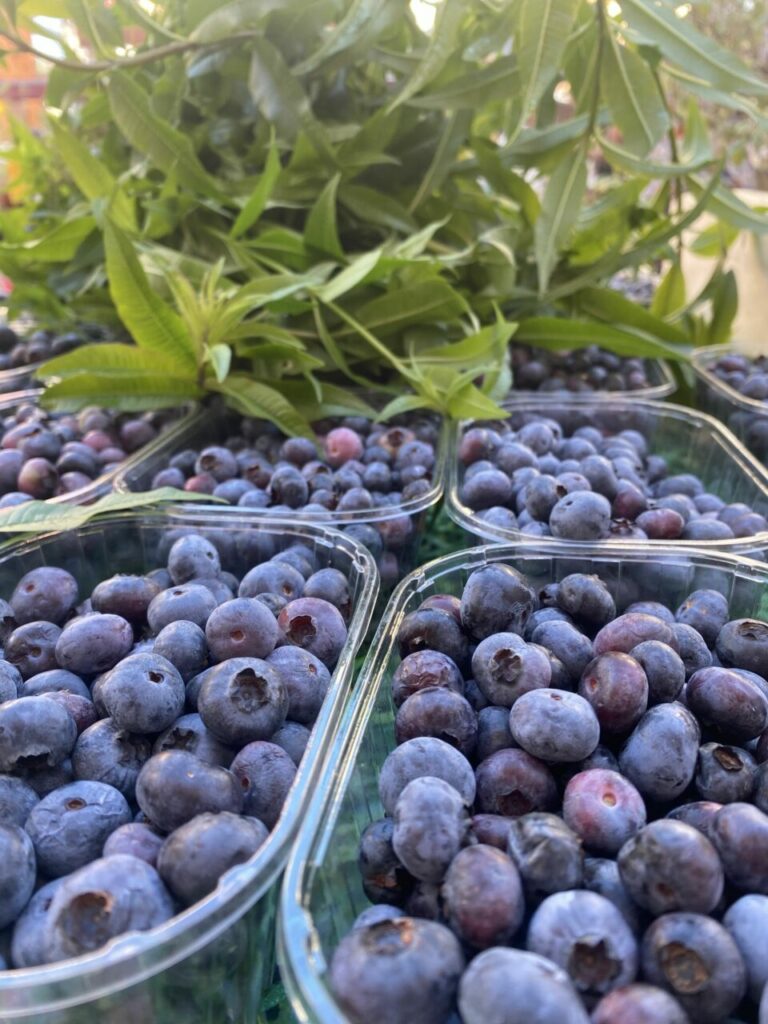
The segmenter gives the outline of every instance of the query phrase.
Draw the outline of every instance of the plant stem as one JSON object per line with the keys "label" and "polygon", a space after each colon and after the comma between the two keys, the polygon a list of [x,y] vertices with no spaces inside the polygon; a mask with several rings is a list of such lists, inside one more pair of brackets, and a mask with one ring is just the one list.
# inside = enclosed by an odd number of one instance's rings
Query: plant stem
{"label": "plant stem", "polygon": [[[653,68],[652,72],[661,100],[669,119],[669,127],[667,131],[667,136],[670,148],[671,159],[674,164],[680,164],[680,155],[674,125],[674,117],[657,68]],[[677,176],[671,180],[671,191],[675,201],[676,211],[679,216],[682,212],[682,199],[683,191],[681,178]],[[675,241],[678,252],[678,260],[681,256],[683,247],[682,237],[680,234]]]}
{"label": "plant stem", "polygon": [[597,0],[595,7],[595,13],[598,31],[598,48],[594,74],[593,92],[589,114],[589,121],[586,134],[587,140],[593,136],[599,112],[600,86],[600,69],[602,64],[605,41],[605,34],[607,30],[606,19],[606,13],[604,4],[605,0]]}

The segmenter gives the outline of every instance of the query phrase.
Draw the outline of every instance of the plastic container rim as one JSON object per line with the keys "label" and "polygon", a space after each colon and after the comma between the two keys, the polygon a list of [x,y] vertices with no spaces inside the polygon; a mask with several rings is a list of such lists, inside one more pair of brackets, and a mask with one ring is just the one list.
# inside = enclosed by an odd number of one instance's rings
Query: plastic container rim
{"label": "plastic container rim", "polygon": [[691,363],[696,376],[729,401],[764,417],[768,417],[768,403],[743,395],[730,385],[720,379],[710,370],[709,365],[715,358],[733,352],[733,346],[728,344],[714,346],[702,347],[694,350],[691,354]]}
{"label": "plastic container rim", "polygon": [[[137,984],[169,968],[211,942],[256,903],[281,872],[305,808],[317,784],[340,723],[341,715],[352,683],[355,658],[368,629],[379,588],[379,578],[373,557],[362,545],[331,527],[294,522],[268,523],[242,518],[235,522],[223,522],[211,516],[181,518],[155,509],[140,513],[119,513],[102,517],[74,531],[55,531],[17,542],[12,541],[0,548],[0,563],[33,550],[41,543],[67,533],[85,534],[99,531],[103,525],[133,524],[154,526],[216,528],[230,532],[247,527],[262,533],[291,534],[298,541],[309,538],[322,547],[345,550],[361,577],[361,590],[352,615],[346,641],[332,676],[332,683],[313,728],[307,748],[275,828],[252,859],[227,871],[212,894],[152,930],[118,936],[96,952],[52,964],[0,972],[0,1020],[21,1020],[39,1013],[63,1010],[84,1002],[82,990],[54,999],[36,997],[37,986],[65,985],[69,980],[88,980],[88,1003]],[[212,910],[227,910],[209,929],[203,927]],[[139,955],[151,957],[131,970],[131,960]],[[117,972],[121,968],[118,978],[99,979],[99,972]],[[192,928],[195,938],[188,944],[183,944],[184,933]],[[159,959],[151,959],[168,947]]]}
{"label": "plastic container rim", "polygon": [[[304,905],[302,895],[309,890],[314,870],[324,857],[343,802],[368,723],[372,715],[408,600],[441,577],[460,570],[473,571],[487,564],[522,557],[530,559],[560,557],[616,561],[618,550],[588,543],[576,552],[571,545],[555,542],[547,546],[518,542],[471,547],[434,560],[408,574],[396,587],[377,628],[325,765],[322,778],[308,807],[287,864],[280,893],[277,935],[277,954],[284,985],[297,1020],[304,1024],[350,1024],[319,977],[327,965],[310,912]],[[681,560],[698,567],[730,570],[768,585],[768,565],[728,552],[691,548],[684,550],[668,543],[653,551],[657,557]],[[621,558],[629,562],[648,562],[648,549],[639,543],[624,542]]]}
{"label": "plastic container rim", "polygon": [[[475,421],[468,420],[457,423],[453,433],[451,454],[446,493],[446,510],[451,519],[465,530],[483,539],[506,543],[514,542],[546,546],[557,544],[568,546],[572,552],[582,551],[589,544],[597,544],[613,551],[620,550],[631,541],[620,538],[612,538],[594,542],[565,540],[560,538],[532,537],[516,529],[505,529],[483,521],[459,498],[460,478],[458,447],[462,432],[467,425]],[[630,411],[644,410],[658,417],[665,415],[675,417],[697,427],[707,429],[718,441],[725,454],[749,475],[768,503],[768,470],[746,448],[731,431],[711,415],[673,403],[639,399],[632,399]],[[688,551],[695,548],[707,551],[728,551],[739,552],[768,547],[768,529],[751,536],[721,540],[681,540],[669,541],[633,539],[631,543],[655,551],[665,544]],[[542,408],[538,400],[520,399],[504,407],[510,413],[529,409],[546,415],[546,408]],[[558,408],[583,409],[586,403],[569,399],[558,402]],[[613,399],[600,403],[600,409],[625,405],[624,400]]]}
{"label": "plastic container rim", "polygon": [[[217,506],[224,515],[235,518],[244,514],[266,522],[291,521],[322,525],[345,525],[381,522],[406,515],[413,516],[435,505],[443,495],[451,444],[452,429],[449,420],[441,416],[440,428],[436,449],[431,488],[426,494],[395,505],[359,510],[316,512],[303,512],[299,510],[285,512],[226,505]],[[211,411],[201,407],[191,418],[156,439],[142,453],[140,458],[132,461],[130,465],[124,464],[117,470],[113,483],[114,490],[119,493],[135,493],[125,478],[128,472],[142,468],[142,463],[156,455],[161,454],[179,439],[178,435],[202,424]],[[205,502],[190,502],[180,506],[172,506],[174,511],[182,508],[194,514],[213,507]]]}
{"label": "plastic container rim", "polygon": [[642,400],[663,400],[677,391],[677,382],[667,361],[660,358],[644,357],[644,361],[653,367],[659,378],[658,382],[647,387],[632,391],[615,391],[571,392],[566,390],[555,392],[520,389],[513,391],[499,403],[505,410],[521,399],[527,401],[533,400],[540,401],[548,405],[565,401],[579,403],[599,403],[623,400],[637,401]]}

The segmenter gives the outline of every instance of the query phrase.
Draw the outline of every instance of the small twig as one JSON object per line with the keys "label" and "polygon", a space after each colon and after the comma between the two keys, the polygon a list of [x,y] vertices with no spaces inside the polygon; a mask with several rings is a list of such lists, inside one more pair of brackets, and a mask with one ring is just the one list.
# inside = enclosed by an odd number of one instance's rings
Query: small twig
{"label": "small twig", "polygon": [[600,86],[600,70],[602,63],[605,40],[606,26],[606,15],[604,0],[597,0],[596,6],[596,16],[598,31],[598,48],[595,66],[593,93],[590,108],[587,132],[587,139],[593,136],[599,112]]}
{"label": "small twig", "polygon": [[[652,73],[663,105],[669,119],[669,126],[667,134],[672,162],[676,165],[680,165],[680,154],[674,124],[674,116],[657,69],[653,68]],[[683,192],[681,176],[677,175],[672,179],[671,184],[672,193],[675,199],[676,213],[681,216],[683,208]],[[678,251],[678,258],[682,257],[683,244],[681,235],[675,241]]]}

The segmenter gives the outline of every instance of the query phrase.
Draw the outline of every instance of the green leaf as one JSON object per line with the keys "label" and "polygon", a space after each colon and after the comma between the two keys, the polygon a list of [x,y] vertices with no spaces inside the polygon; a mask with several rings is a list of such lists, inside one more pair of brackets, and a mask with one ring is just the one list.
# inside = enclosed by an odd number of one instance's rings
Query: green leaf
{"label": "green leaf", "polygon": [[529,318],[521,321],[516,334],[517,341],[552,350],[567,350],[597,344],[621,355],[638,357],[686,359],[689,349],[662,341],[631,330],[592,322],[543,316]]}
{"label": "green leaf", "polygon": [[289,436],[313,436],[313,432],[309,424],[300,412],[276,389],[240,374],[231,374],[224,382],[211,383],[212,389],[222,394],[230,405],[238,411],[246,415],[271,421]]}
{"label": "green leaf", "polygon": [[687,251],[702,258],[718,259],[724,256],[727,251],[739,235],[739,228],[722,220],[716,220],[701,231],[686,247]]}
{"label": "green leaf", "polygon": [[327,60],[351,48],[360,38],[365,36],[367,29],[381,11],[382,0],[352,0],[340,21],[324,39],[320,46],[306,59],[294,67],[294,73],[298,75],[306,75],[318,68]]}
{"label": "green leaf", "polygon": [[107,87],[110,106],[117,126],[131,145],[167,174],[174,173],[182,184],[191,190],[214,198],[225,199],[215,182],[199,162],[189,137],[184,135],[167,122],[156,116],[152,110],[148,95],[126,72],[112,72]]}
{"label": "green leaf", "polygon": [[650,44],[655,45],[668,60],[684,69],[694,68],[697,75],[715,87],[726,91],[760,96],[768,94],[768,84],[753,76],[741,60],[696,30],[691,24],[689,19],[684,20],[678,17],[672,7],[656,0],[622,0],[622,14],[631,28]]}
{"label": "green leaf", "polygon": [[406,208],[393,197],[373,188],[357,184],[344,183],[339,187],[338,201],[357,218],[364,223],[372,224],[399,233],[409,234],[416,230],[416,224]]}
{"label": "green leaf", "polygon": [[43,405],[66,411],[76,411],[88,405],[96,404],[125,412],[177,406],[184,402],[202,397],[202,390],[190,378],[174,378],[166,374],[128,370],[123,372],[111,371],[106,373],[90,372],[75,373],[62,380],[47,386],[40,399]]}
{"label": "green leaf", "polygon": [[605,320],[616,326],[627,326],[648,335],[679,345],[685,345],[688,341],[686,334],[678,326],[670,324],[649,312],[638,304],[629,300],[614,289],[595,287],[585,287],[574,297],[580,311],[601,320]]}
{"label": "green leaf", "polygon": [[269,14],[279,9],[296,5],[297,0],[229,0],[229,2],[214,5],[214,9],[201,21],[190,34],[190,39],[196,42],[212,43],[260,25]]}
{"label": "green leaf", "polygon": [[503,321],[485,327],[460,341],[417,351],[417,359],[420,364],[428,363],[448,365],[471,365],[486,360],[500,350],[503,353],[515,331],[517,324],[510,322]]}
{"label": "green leaf", "polygon": [[527,166],[531,165],[544,169],[544,161],[548,158],[557,163],[573,148],[572,143],[576,140],[583,139],[589,130],[590,118],[587,114],[541,129],[525,129],[512,141],[504,145],[499,151],[500,158],[506,163],[513,162]]}
{"label": "green leaf", "polygon": [[275,138],[274,131],[272,131],[268,153],[264,169],[251,195],[236,219],[230,233],[233,238],[239,238],[258,220],[264,209],[281,174],[281,164]]}
{"label": "green leaf", "polygon": [[375,268],[382,254],[382,248],[377,248],[361,255],[352,260],[349,265],[329,281],[314,290],[316,295],[324,302],[334,301],[361,283]]}
{"label": "green leaf", "polygon": [[398,94],[389,106],[387,113],[391,112],[414,96],[434,79],[444,67],[451,56],[457,43],[462,20],[466,13],[465,0],[443,0],[437,10],[434,27],[424,55]]}
{"label": "green leaf", "polygon": [[515,42],[518,61],[519,79],[523,89],[518,130],[538,104],[545,89],[552,84],[554,77],[559,70],[574,21],[581,0],[520,0],[517,10],[517,28]]}
{"label": "green leaf", "polygon": [[437,110],[452,110],[465,109],[474,111],[495,101],[508,99],[519,80],[518,62],[516,56],[501,56],[479,69],[460,74],[433,90],[423,92],[408,101],[409,105],[417,108]]}
{"label": "green leaf", "polygon": [[686,305],[686,294],[685,279],[679,263],[673,262],[655,292],[650,308],[650,312],[659,318],[672,317]]}
{"label": "green leaf", "polygon": [[130,241],[122,231],[108,220],[104,223],[104,239],[110,294],[121,319],[129,330],[137,345],[163,354],[186,366],[196,367],[198,354],[195,342],[185,329],[180,317],[153,292]]}
{"label": "green leaf", "polygon": [[297,380],[284,380],[275,383],[281,394],[292,404],[302,409],[308,420],[312,421],[330,416],[362,415],[372,419],[376,417],[376,410],[361,396],[348,388],[344,388],[324,382],[322,383],[320,401],[310,382]]}
{"label": "green leaf", "polygon": [[414,394],[406,394],[393,399],[383,407],[376,417],[379,421],[386,421],[403,414],[425,407],[425,400],[423,396]]}
{"label": "green leaf", "polygon": [[336,215],[336,198],[340,175],[336,174],[329,181],[319,196],[310,212],[306,222],[304,234],[305,244],[309,247],[339,260],[343,260],[344,256],[338,234]]}
{"label": "green leaf", "polygon": [[[707,208],[713,215],[737,228],[759,234],[768,233],[768,215],[763,212],[753,209],[737,197],[732,191],[721,185],[717,185],[709,199]],[[700,196],[705,192],[705,186],[697,179],[692,176],[689,180],[690,186],[695,195]]]}
{"label": "green leaf", "polygon": [[547,185],[542,202],[541,214],[535,225],[535,254],[538,271],[539,294],[544,294],[558,258],[577,219],[586,187],[586,164],[584,150],[580,147],[556,169]]}
{"label": "green leaf", "polygon": [[461,109],[455,111],[446,119],[444,127],[428,168],[409,206],[409,213],[413,214],[423,200],[436,192],[448,175],[459,150],[467,138],[473,115],[473,111]]}
{"label": "green leaf", "polygon": [[723,344],[730,340],[732,328],[738,309],[738,286],[736,277],[733,271],[728,271],[723,274],[712,296],[712,317],[708,331],[708,343],[715,345]]}
{"label": "green leaf", "polygon": [[644,156],[653,148],[668,126],[668,118],[655,80],[646,62],[627,46],[620,43],[612,31],[607,31],[607,41],[601,73],[601,87],[603,98],[622,133],[624,148],[638,156]]}
{"label": "green leaf", "polygon": [[166,373],[170,376],[189,379],[194,385],[194,373],[186,362],[180,362],[175,359],[155,350],[117,343],[101,343],[81,346],[72,351],[46,361],[35,373],[36,379],[45,380],[51,377],[66,377],[78,372],[89,371],[105,374],[114,371],[122,374],[126,372]]}
{"label": "green leaf", "polygon": [[294,142],[301,129],[318,153],[331,163],[336,164],[336,157],[323,126],[315,119],[309,99],[276,47],[266,39],[261,37],[252,40],[252,56],[248,84],[252,100],[265,119],[275,126],[280,137],[290,143]]}
{"label": "green leaf", "polygon": [[212,365],[217,382],[220,384],[226,379],[230,369],[232,357],[232,351],[229,345],[221,343],[208,347],[206,354],[207,361]]}
{"label": "green leaf", "polygon": [[80,216],[62,222],[41,238],[21,243],[0,243],[0,257],[7,256],[26,261],[48,263],[62,263],[72,261],[81,245],[94,229],[95,225],[94,217],[88,216]]}
{"label": "green leaf", "polygon": [[467,381],[462,386],[448,401],[448,412],[451,418],[458,420],[467,419],[502,419],[509,416],[509,412],[503,409],[492,399],[480,391],[471,381]]}
{"label": "green leaf", "polygon": [[401,331],[404,327],[416,324],[455,320],[465,309],[465,300],[441,278],[429,281],[405,286],[372,300],[356,310],[356,318],[367,328],[383,335]]}
{"label": "green leaf", "polygon": [[714,156],[710,154],[698,158],[690,162],[684,162],[669,164],[662,163],[638,157],[623,147],[607,140],[603,134],[597,132],[597,138],[601,148],[610,162],[621,168],[634,174],[645,175],[652,178],[678,178],[694,171],[703,169],[714,162]]}
{"label": "green leaf", "polygon": [[240,291],[239,295],[244,300],[254,300],[248,304],[253,310],[272,304],[301,292],[320,287],[328,278],[337,264],[329,262],[315,263],[308,272],[293,274],[289,273],[268,275],[262,278],[251,279]]}
{"label": "green leaf", "polygon": [[[78,529],[95,517],[121,512],[129,512],[172,502],[199,501],[201,495],[169,487],[165,487],[145,492],[134,492],[127,494],[113,492],[88,505],[55,504],[48,501],[31,501],[18,506],[0,510],[0,533],[39,533],[62,532]],[[206,500],[218,503],[226,503],[221,499],[206,495]]]}
{"label": "green leaf", "polygon": [[109,207],[113,220],[128,231],[136,231],[136,219],[134,205],[104,164],[60,121],[50,119],[50,124],[58,153],[66,165],[76,185],[86,198],[90,200],[106,199],[110,201]]}
{"label": "green leaf", "polygon": [[663,68],[666,73],[684,85],[686,89],[710,103],[738,111],[745,114],[763,131],[768,130],[768,118],[762,112],[755,102],[747,99],[734,93],[713,88],[710,84],[694,75],[664,63]]}

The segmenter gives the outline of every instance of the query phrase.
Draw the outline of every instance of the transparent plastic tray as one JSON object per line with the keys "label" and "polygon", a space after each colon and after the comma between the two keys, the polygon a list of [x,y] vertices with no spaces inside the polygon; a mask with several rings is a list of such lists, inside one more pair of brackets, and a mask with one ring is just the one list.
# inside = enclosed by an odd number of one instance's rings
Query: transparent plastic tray
{"label": "transparent plastic tray", "polygon": [[[707,488],[728,502],[744,502],[761,514],[768,516],[768,472],[729,430],[712,417],[671,403],[640,400],[619,400],[594,403],[561,400],[557,405],[543,407],[539,400],[519,400],[509,407],[513,416],[545,416],[553,418],[571,430],[588,423],[611,432],[627,429],[640,430],[649,440],[649,451],[667,458],[671,473],[692,473],[698,476]],[[450,516],[472,536],[502,542],[534,542],[545,547],[551,544],[564,544],[579,550],[585,542],[543,537],[532,538],[516,529],[504,529],[487,523],[461,501],[460,494],[464,474],[457,455],[458,442],[466,423],[455,429],[449,468],[446,508]],[[650,551],[670,542],[676,547],[742,553],[756,557],[768,548],[768,530],[749,537],[706,541],[634,541]],[[620,539],[599,541],[599,545],[620,550],[628,541]]]}
{"label": "transparent plastic tray", "polygon": [[384,815],[378,794],[378,773],[388,753],[395,747],[391,677],[400,660],[396,638],[402,618],[433,593],[460,594],[470,572],[490,563],[505,562],[529,576],[539,586],[574,572],[597,573],[607,582],[621,610],[634,600],[651,598],[676,607],[693,588],[715,587],[727,597],[732,617],[752,616],[768,621],[768,569],[762,564],[728,555],[661,547],[651,561],[646,548],[626,544],[620,553],[592,547],[579,554],[565,548],[532,550],[531,545],[506,545],[475,548],[438,559],[409,575],[397,588],[380,623],[318,787],[309,808],[286,869],[281,895],[278,928],[278,962],[296,1019],[303,1024],[347,1024],[348,1019],[336,1005],[325,980],[332,953],[357,916],[369,903],[363,892],[357,861],[359,841],[365,826]]}
{"label": "transparent plastic tray", "polygon": [[[439,434],[431,490],[423,496],[392,506],[382,506],[368,510],[350,511],[281,513],[270,510],[244,509],[229,505],[216,506],[218,513],[224,517],[236,519],[244,512],[260,521],[275,523],[287,517],[294,521],[329,525],[342,529],[353,524],[371,525],[381,533],[384,544],[384,551],[378,562],[384,588],[390,586],[414,567],[420,534],[424,524],[427,510],[436,505],[442,497],[450,442],[450,431],[447,423],[443,423]],[[115,491],[126,493],[150,489],[153,477],[159,470],[167,467],[169,458],[187,448],[196,448],[223,443],[236,429],[242,417],[237,413],[215,407],[201,410],[196,416],[161,436],[137,459],[121,467],[114,480]],[[185,503],[179,513],[211,509],[202,494],[200,503]],[[410,527],[402,531],[388,528],[386,524],[405,518],[409,519]]]}
{"label": "transparent plastic tray", "polygon": [[710,368],[719,358],[733,350],[727,345],[697,349],[692,353],[691,360],[696,379],[696,394],[698,405],[705,411],[723,422],[761,462],[768,464],[768,403],[747,397],[717,377]]}
{"label": "transparent plastic tray", "polygon": [[586,403],[621,400],[664,400],[674,394],[677,389],[677,382],[671,369],[665,360],[658,359],[644,359],[649,383],[648,387],[632,391],[594,391],[587,393],[533,391],[513,388],[508,395],[501,403],[503,407],[508,408],[510,404],[522,399],[541,401],[548,405],[552,403],[558,404],[564,400]]}
{"label": "transparent plastic tray", "polygon": [[34,373],[44,363],[40,362],[0,371],[0,395],[4,396],[13,392],[29,390],[39,390],[44,385],[34,380]]}
{"label": "transparent plastic tray", "polygon": [[[48,499],[52,504],[89,504],[113,489],[113,484],[118,473],[129,470],[132,465],[143,458],[145,453],[158,441],[154,441],[128,456],[118,468],[102,474],[85,486],[69,493]],[[40,396],[40,390],[24,390],[0,397],[0,417],[18,406],[29,402],[38,403]],[[180,429],[196,415],[197,405],[190,402],[180,411],[178,419],[161,432],[160,438],[164,438],[173,431]]]}
{"label": "transparent plastic tray", "polygon": [[168,1024],[171,1020],[192,1024],[255,1024],[265,984],[271,981],[274,963],[274,932],[277,896],[277,881],[336,732],[351,685],[355,656],[366,632],[379,585],[372,559],[364,548],[333,530],[290,523],[268,525],[244,519],[224,522],[210,515],[184,519],[158,513],[110,517],[78,530],[5,546],[0,552],[0,593],[7,597],[22,574],[46,563],[65,567],[76,576],[85,594],[106,576],[122,572],[143,572],[162,564],[177,530],[199,529],[219,548],[224,568],[243,567],[274,553],[278,545],[300,542],[313,548],[321,563],[339,568],[348,577],[354,612],[347,639],[303,759],[277,825],[252,860],[231,870],[207,898],[152,931],[124,935],[92,955],[41,967],[0,973],[0,1020],[55,1024]]}

